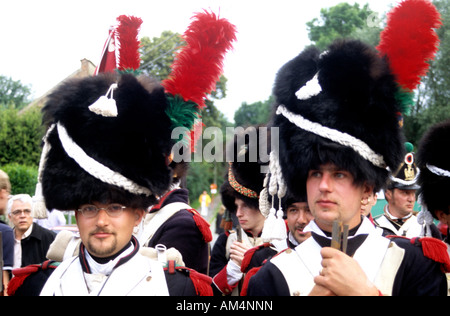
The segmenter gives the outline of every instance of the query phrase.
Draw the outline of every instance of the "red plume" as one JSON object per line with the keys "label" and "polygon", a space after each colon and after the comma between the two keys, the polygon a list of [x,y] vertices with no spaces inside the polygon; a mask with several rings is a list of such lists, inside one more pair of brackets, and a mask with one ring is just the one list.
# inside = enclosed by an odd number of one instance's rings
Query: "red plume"
{"label": "red plume", "polygon": [[116,35],[118,40],[119,50],[119,71],[124,71],[137,70],[140,66],[140,56],[139,51],[140,43],[138,39],[138,35],[140,27],[142,23],[142,19],[137,17],[131,16],[122,15],[117,18],[119,24],[116,29]]}
{"label": "red plume", "polygon": [[232,48],[232,43],[236,38],[235,34],[236,32],[235,26],[228,22],[228,20],[218,18],[215,14],[205,11],[195,15],[192,22],[186,31],[183,37],[186,43],[178,53],[172,66],[172,71],[168,79],[164,80],[162,84],[167,92],[175,96],[179,95],[183,97],[184,101],[191,101],[197,104],[200,109],[205,106],[204,97],[214,90],[222,72],[224,55],[227,51]]}
{"label": "red plume", "polygon": [[433,59],[438,48],[439,39],[434,29],[440,27],[441,23],[440,19],[440,15],[436,8],[430,1],[424,0],[404,0],[388,14],[388,20],[387,25],[381,34],[381,41],[377,48],[382,56],[387,56],[393,73],[397,76],[397,81],[403,89],[414,90],[420,82],[420,77],[425,75],[429,67],[428,60]]}

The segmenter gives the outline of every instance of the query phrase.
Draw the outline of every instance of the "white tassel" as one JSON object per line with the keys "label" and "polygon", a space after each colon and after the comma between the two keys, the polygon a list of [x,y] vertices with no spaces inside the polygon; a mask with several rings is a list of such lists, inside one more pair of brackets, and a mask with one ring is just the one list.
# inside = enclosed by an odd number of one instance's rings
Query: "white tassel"
{"label": "white tassel", "polygon": [[261,237],[262,238],[264,242],[270,242],[272,239],[272,235],[274,228],[276,224],[276,209],[271,207],[269,215],[266,219],[264,223],[264,225]]}
{"label": "white tassel", "polygon": [[[117,107],[116,102],[113,97],[113,91],[119,86],[115,83],[110,86],[110,87],[105,96],[101,96],[98,100],[91,105],[89,106],[89,110],[94,113],[106,117],[117,117],[118,115],[118,111]],[[109,94],[111,94],[111,98],[108,97]]]}
{"label": "white tassel", "polygon": [[433,216],[429,211],[426,205],[424,204],[422,195],[419,195],[418,200],[418,202],[421,206],[421,211],[418,213],[417,218],[417,222],[422,226],[422,230],[420,234],[420,237],[432,237],[431,226],[433,224],[434,220]]}
{"label": "white tassel", "polygon": [[47,210],[44,197],[43,198],[42,189],[42,185],[39,181],[36,186],[35,194],[32,199],[33,202],[32,213],[33,218],[38,219],[44,219],[48,218]]}
{"label": "white tassel", "polygon": [[277,211],[277,218],[274,225],[272,233],[272,240],[285,240],[287,237],[287,230],[285,222],[283,218],[284,213],[282,209],[281,209]]}
{"label": "white tassel", "polygon": [[44,144],[41,155],[38,172],[38,182],[36,185],[35,194],[32,198],[33,203],[32,212],[32,216],[36,219],[44,219],[48,218],[48,214],[42,189],[42,184],[41,182],[45,164],[47,159],[47,155],[51,147],[47,140],[48,136],[54,128],[56,126],[53,124],[47,131],[43,139]]}

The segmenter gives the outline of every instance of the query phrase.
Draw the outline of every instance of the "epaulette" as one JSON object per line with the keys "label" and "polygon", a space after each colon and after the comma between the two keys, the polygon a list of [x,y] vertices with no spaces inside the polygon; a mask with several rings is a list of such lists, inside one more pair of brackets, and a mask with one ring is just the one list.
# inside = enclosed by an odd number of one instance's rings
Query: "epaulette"
{"label": "epaulette", "polygon": [[449,257],[446,244],[442,241],[438,239],[430,237],[415,237],[411,239],[403,236],[391,235],[385,237],[391,240],[400,239],[407,240],[413,245],[417,247],[421,247],[424,256],[432,260],[441,264],[443,272],[448,273],[450,272],[450,257]]}
{"label": "epaulette", "polygon": [[207,243],[211,242],[213,239],[212,234],[210,228],[210,224],[194,209],[188,209],[186,210],[193,214],[193,218],[195,223],[199,229],[203,236],[204,241]]}
{"label": "epaulette", "polygon": [[21,287],[28,277],[40,271],[45,271],[51,269],[55,269],[59,266],[60,262],[57,262],[49,260],[41,264],[35,264],[25,267],[12,270],[14,276],[11,280],[8,285],[8,296],[14,296],[17,290]]}
{"label": "epaulette", "polygon": [[252,248],[245,253],[241,265],[241,270],[244,274],[246,272],[251,261],[255,253],[259,250],[265,248],[269,247],[272,245],[269,243],[263,243],[263,244]]}
{"label": "epaulette", "polygon": [[169,260],[164,268],[169,274],[175,274],[179,272],[183,273],[189,277],[193,285],[198,296],[213,296],[213,291],[211,286],[212,282],[212,278],[208,276],[198,272],[196,270],[192,269],[182,266],[177,265],[174,260]]}
{"label": "epaulette", "polygon": [[449,257],[446,244],[442,241],[438,239],[430,237],[424,237],[420,238],[416,237],[411,239],[411,244],[422,247],[423,252],[424,256],[436,262],[441,263],[443,272],[448,273],[450,272],[450,257]]}

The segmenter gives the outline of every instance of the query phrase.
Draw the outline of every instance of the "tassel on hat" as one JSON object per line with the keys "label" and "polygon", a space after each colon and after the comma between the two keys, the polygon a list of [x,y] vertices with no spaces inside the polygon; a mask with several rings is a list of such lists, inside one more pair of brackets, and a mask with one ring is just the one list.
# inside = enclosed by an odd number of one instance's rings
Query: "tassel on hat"
{"label": "tassel on hat", "polygon": [[41,155],[38,172],[38,182],[36,185],[35,194],[32,198],[33,204],[32,210],[33,218],[38,219],[44,219],[48,218],[46,205],[45,203],[45,199],[43,195],[42,184],[42,177],[44,169],[45,164],[47,159],[47,155],[50,150],[50,145],[47,140],[48,135],[50,134],[54,127],[53,125],[47,132],[43,139],[44,144]]}
{"label": "tassel on hat", "polygon": [[[273,150],[270,155],[269,173],[264,182],[265,187],[262,191],[266,190],[260,197],[260,206],[264,207],[261,210],[263,214],[266,213],[266,209],[268,204],[268,196],[267,192],[272,196],[272,206],[270,209],[268,216],[266,214],[266,222],[265,220],[263,231],[261,236],[264,242],[270,242],[273,240],[283,240],[287,238],[287,231],[285,222],[283,218],[284,213],[282,209],[281,202],[282,198],[286,195],[286,186],[283,179],[277,153],[276,154]],[[275,210],[275,196],[277,196],[279,201],[279,209]]]}
{"label": "tassel on hat", "polygon": [[[101,96],[98,100],[88,107],[90,111],[102,116],[107,117],[117,117],[118,113],[116,102],[113,97],[113,91],[119,86],[115,83],[110,86],[105,96]],[[107,96],[111,96],[110,98]]]}

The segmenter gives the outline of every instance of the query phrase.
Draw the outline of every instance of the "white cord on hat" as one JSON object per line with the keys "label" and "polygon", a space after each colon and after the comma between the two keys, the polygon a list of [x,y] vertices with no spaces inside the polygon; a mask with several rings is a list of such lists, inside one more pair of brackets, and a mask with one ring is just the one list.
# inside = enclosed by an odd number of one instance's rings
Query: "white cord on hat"
{"label": "white cord on hat", "polygon": [[[268,173],[264,182],[264,187],[263,191],[260,195],[260,206],[262,214],[266,217],[261,237],[265,242],[269,242],[273,240],[283,240],[287,238],[287,231],[283,216],[282,204],[281,202],[287,191],[287,187],[283,178],[277,152],[271,150],[270,157],[269,171],[270,173],[270,178]],[[267,209],[270,204],[268,201],[268,194],[272,195],[272,206],[267,213]],[[276,194],[278,196],[279,202],[278,212],[274,206]]]}
{"label": "white cord on hat", "polygon": [[84,170],[94,177],[106,183],[120,187],[134,194],[142,194],[148,196],[152,195],[152,192],[147,188],[141,186],[117,172],[114,171],[95,160],[86,154],[83,149],[74,142],[68,134],[66,129],[58,121],[57,128],[61,143],[68,156],[75,160],[79,165]]}
{"label": "white cord on hat", "polygon": [[285,105],[281,105],[277,108],[276,115],[282,115],[292,123],[304,130],[328,139],[345,146],[354,149],[360,156],[369,161],[374,165],[380,168],[386,168],[386,164],[382,155],[379,155],[372,150],[367,144],[351,135],[339,131],[335,129],[329,128],[318,123],[312,122],[306,119],[299,114],[295,114],[286,109]]}
{"label": "white cord on hat", "polygon": [[450,171],[445,170],[438,167],[432,165],[426,164],[427,169],[434,174],[439,176],[450,177]]}

